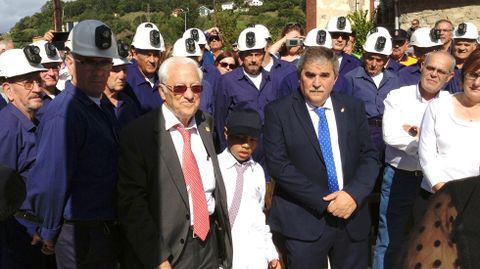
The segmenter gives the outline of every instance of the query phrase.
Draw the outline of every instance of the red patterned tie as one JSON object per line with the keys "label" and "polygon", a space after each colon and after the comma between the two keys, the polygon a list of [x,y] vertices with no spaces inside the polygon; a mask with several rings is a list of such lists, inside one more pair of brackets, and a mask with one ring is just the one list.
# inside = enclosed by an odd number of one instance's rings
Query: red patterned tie
{"label": "red patterned tie", "polygon": [[203,241],[204,241],[209,231],[210,227],[209,217],[205,193],[198,166],[194,155],[191,149],[191,132],[180,125],[176,125],[176,128],[182,135],[184,143],[183,152],[183,165],[182,169],[187,189],[189,189],[193,205],[194,234],[195,234]]}

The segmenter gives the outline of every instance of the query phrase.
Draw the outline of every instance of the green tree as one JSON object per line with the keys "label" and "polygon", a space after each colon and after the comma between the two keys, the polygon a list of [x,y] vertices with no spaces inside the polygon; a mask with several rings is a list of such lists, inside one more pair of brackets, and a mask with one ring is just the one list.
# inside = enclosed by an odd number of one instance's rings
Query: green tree
{"label": "green tree", "polygon": [[360,55],[364,54],[363,46],[361,46],[365,43],[366,37],[370,29],[374,28],[374,23],[369,17],[368,11],[359,10],[351,13],[347,16],[352,24],[352,28],[356,33],[356,43],[353,52]]}

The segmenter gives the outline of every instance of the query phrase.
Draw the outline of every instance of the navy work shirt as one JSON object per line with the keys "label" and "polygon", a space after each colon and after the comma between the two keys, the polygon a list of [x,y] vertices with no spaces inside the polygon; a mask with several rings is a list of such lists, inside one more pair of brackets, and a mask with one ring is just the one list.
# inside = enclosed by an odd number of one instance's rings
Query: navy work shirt
{"label": "navy work shirt", "polygon": [[384,104],[383,102],[390,91],[394,89],[400,88],[401,84],[396,74],[387,70],[383,70],[383,77],[379,85],[378,89],[372,78],[368,75],[363,67],[358,67],[345,75],[345,94],[353,96],[365,102],[365,110],[368,118],[382,117],[384,110]]}
{"label": "navy work shirt", "polygon": [[152,87],[150,83],[139,69],[137,61],[132,60],[127,69],[128,76],[127,77],[127,84],[125,85],[124,92],[130,96],[138,106],[141,115],[160,107],[163,101],[158,90],[159,79],[157,74],[155,74],[154,81],[154,86]]}
{"label": "navy work shirt", "polygon": [[108,98],[102,97],[101,101],[104,108],[109,110],[114,115],[120,126],[121,129],[130,122],[138,117],[139,117],[140,113],[138,108],[134,101],[127,94],[123,92],[118,92],[118,105],[116,106],[113,105]]}
{"label": "navy work shirt", "polygon": [[398,76],[403,86],[415,85],[419,83],[421,78],[420,63],[419,65],[418,63],[413,65],[402,68],[398,73]]}
{"label": "navy work shirt", "polygon": [[[44,93],[43,92],[42,102],[42,106],[36,113],[36,118],[40,121],[42,118],[49,104],[53,99],[53,98],[48,95]],[[56,96],[61,93],[61,91],[57,89],[55,89],[54,96]]]}
{"label": "navy work shirt", "polygon": [[7,102],[5,100],[1,95],[0,97],[0,110],[1,110],[5,107],[7,106]]}
{"label": "navy work shirt", "polygon": [[459,92],[463,92],[462,81],[461,75],[462,69],[455,67],[454,71],[454,75],[452,79],[447,83],[444,90],[446,90],[453,94]]}
{"label": "navy work shirt", "polygon": [[36,161],[29,174],[30,178],[27,185],[29,191],[28,196],[34,211],[41,223],[41,237],[45,240],[51,240],[55,239],[61,228],[63,220],[116,220],[116,209],[115,192],[117,179],[118,137],[108,113],[103,110],[83,92],[67,81],[65,90],[51,102],[44,116],[44,120],[40,123],[38,133],[38,153]]}

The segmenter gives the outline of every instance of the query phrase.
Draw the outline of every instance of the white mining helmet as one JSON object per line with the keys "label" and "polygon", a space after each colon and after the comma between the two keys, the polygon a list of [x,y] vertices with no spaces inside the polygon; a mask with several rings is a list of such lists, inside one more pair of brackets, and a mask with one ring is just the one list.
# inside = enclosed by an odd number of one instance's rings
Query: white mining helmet
{"label": "white mining helmet", "polygon": [[202,55],[201,49],[200,48],[197,42],[192,38],[179,38],[174,44],[172,52],[172,56],[193,57],[197,57]]}
{"label": "white mining helmet", "polygon": [[263,49],[266,47],[267,43],[265,37],[262,32],[258,29],[253,27],[248,27],[241,32],[238,39],[238,47],[239,51],[246,51],[250,50]]}
{"label": "white mining helmet", "polygon": [[369,35],[363,46],[365,52],[372,53],[380,54],[388,56],[391,55],[392,51],[392,42],[390,37],[385,35],[378,32]]}
{"label": "white mining helmet", "polygon": [[378,26],[369,30],[367,37],[374,33],[380,33],[382,35],[391,39],[392,38],[389,31],[384,27]]}
{"label": "white mining helmet", "polygon": [[470,22],[466,22],[464,23],[460,23],[455,29],[453,38],[456,39],[468,39],[477,40],[479,36],[479,34],[476,25]]}
{"label": "white mining helmet", "polygon": [[35,72],[48,71],[41,64],[40,49],[35,46],[28,46],[23,49],[11,49],[6,51],[0,55],[0,77],[9,78],[27,74]]}
{"label": "white mining helmet", "polygon": [[259,30],[259,34],[260,32],[264,37],[266,39],[272,38],[271,34],[270,33],[270,32],[267,27],[261,24],[255,24],[253,27]]}
{"label": "white mining helmet", "polygon": [[441,43],[439,32],[436,29],[427,27],[423,27],[414,31],[410,39],[410,45],[423,48],[427,48],[439,46],[443,45],[442,41]]}
{"label": "white mining helmet", "polygon": [[308,47],[323,47],[331,49],[332,47],[332,39],[330,33],[325,29],[319,28],[315,28],[311,30],[307,33],[307,34],[303,44]]}
{"label": "white mining helmet", "polygon": [[117,50],[118,52],[118,56],[114,58],[113,59],[113,66],[118,66],[127,65],[131,62],[128,59],[128,53],[129,47],[127,44],[123,43],[118,43]]}
{"label": "white mining helmet", "polygon": [[187,38],[191,38],[199,45],[206,45],[207,43],[207,41],[204,33],[201,29],[195,28],[192,28],[188,29],[184,32],[182,37],[186,39]]}
{"label": "white mining helmet", "polygon": [[341,32],[350,34],[352,33],[351,24],[349,20],[344,16],[335,16],[330,18],[327,24],[326,28],[330,33],[335,32]]}
{"label": "white mining helmet", "polygon": [[156,25],[150,22],[146,22],[139,25],[137,28],[131,45],[137,49],[144,50],[154,50],[165,51],[165,45],[164,40],[158,29]]}
{"label": "white mining helmet", "polygon": [[29,45],[37,46],[40,50],[40,55],[42,59],[40,64],[55,63],[59,63],[63,62],[56,47],[51,43],[43,40],[39,41],[37,41]]}
{"label": "white mining helmet", "polygon": [[111,29],[101,21],[95,20],[85,20],[78,23],[71,31],[65,44],[65,45],[72,53],[87,57],[94,57],[113,58],[117,57],[117,45],[115,37]]}

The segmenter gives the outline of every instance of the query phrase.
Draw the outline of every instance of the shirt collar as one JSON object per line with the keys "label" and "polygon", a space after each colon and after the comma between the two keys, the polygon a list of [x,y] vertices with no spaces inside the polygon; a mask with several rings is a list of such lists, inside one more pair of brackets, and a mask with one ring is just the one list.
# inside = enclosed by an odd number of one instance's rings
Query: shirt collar
{"label": "shirt collar", "polygon": [[11,103],[9,103],[5,109],[8,109],[13,116],[17,118],[22,128],[28,132],[35,131],[37,126],[35,118],[33,122],[19,110],[16,106]]}
{"label": "shirt collar", "polygon": [[[173,128],[174,130],[176,125],[183,125],[173,113],[166,105],[162,104],[162,111],[165,121],[165,128],[167,131]],[[193,118],[189,121],[188,126],[184,126],[186,130],[187,129],[190,129],[197,130],[197,125],[194,117],[191,117]]]}
{"label": "shirt collar", "polygon": [[[228,147],[224,150],[228,152],[226,159],[225,157],[226,168],[229,169],[234,168],[237,163],[239,163],[231,153]],[[255,163],[251,156],[248,160],[243,163],[243,165],[248,165],[251,170],[253,171]]]}
{"label": "shirt collar", "polygon": [[[428,103],[431,102],[426,100],[421,96],[420,92],[419,87],[420,89],[420,81],[416,86],[416,96],[417,100],[421,102],[422,103]],[[434,99],[439,98],[441,93],[444,90],[442,89],[435,95]]]}
{"label": "shirt collar", "polygon": [[[329,96],[322,107],[326,109],[327,110],[333,110],[333,105],[331,100],[331,96]],[[306,105],[308,110],[311,111],[313,111],[318,107],[314,106],[307,101],[306,100]]]}

